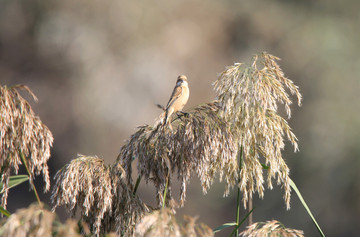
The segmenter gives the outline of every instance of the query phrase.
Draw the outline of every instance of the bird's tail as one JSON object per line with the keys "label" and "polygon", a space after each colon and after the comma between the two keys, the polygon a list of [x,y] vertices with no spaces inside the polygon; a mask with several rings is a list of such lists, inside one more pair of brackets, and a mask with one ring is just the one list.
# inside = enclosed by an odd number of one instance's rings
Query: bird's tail
{"label": "bird's tail", "polygon": [[164,110],[164,112],[160,114],[158,118],[156,120],[154,126],[156,126],[160,124],[166,125],[165,124],[167,123],[166,118],[166,113]]}
{"label": "bird's tail", "polygon": [[168,123],[169,119],[168,116],[169,118],[168,114],[168,110],[167,109],[164,113],[164,121],[163,125],[166,125]]}
{"label": "bird's tail", "polygon": [[159,125],[157,124],[162,124],[164,126],[168,124],[169,120],[169,118],[171,115],[172,114],[170,111],[170,116],[169,115],[169,110],[167,109],[163,106],[159,104],[156,104],[156,106],[164,111],[164,112],[160,114],[159,118],[155,121],[155,126]]}

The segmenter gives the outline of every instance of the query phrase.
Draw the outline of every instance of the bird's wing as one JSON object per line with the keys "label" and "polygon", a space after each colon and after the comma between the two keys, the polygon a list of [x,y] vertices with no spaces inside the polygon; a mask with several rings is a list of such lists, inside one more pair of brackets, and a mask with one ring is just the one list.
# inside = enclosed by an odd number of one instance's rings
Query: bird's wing
{"label": "bird's wing", "polygon": [[169,101],[166,107],[167,108],[169,108],[180,96],[182,92],[182,87],[180,86],[176,86],[173,91]]}

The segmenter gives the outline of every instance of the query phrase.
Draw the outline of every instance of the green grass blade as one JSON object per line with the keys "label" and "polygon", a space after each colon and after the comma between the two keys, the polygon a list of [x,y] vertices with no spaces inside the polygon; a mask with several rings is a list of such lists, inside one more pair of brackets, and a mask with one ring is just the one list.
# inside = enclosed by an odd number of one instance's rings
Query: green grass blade
{"label": "green grass blade", "polygon": [[[19,153],[23,164],[26,169],[26,170],[28,174],[30,178],[31,176],[31,172],[30,172],[28,167],[27,164],[25,156],[21,150],[19,150]],[[39,205],[42,205],[41,201],[38,194],[37,190],[33,182],[31,182],[32,189],[34,193]]]}
{"label": "green grass blade", "polygon": [[213,233],[216,233],[222,230],[223,229],[234,226],[236,226],[236,223],[234,222],[232,223],[226,223],[218,227],[213,230]]}
{"label": "green grass blade", "polygon": [[302,204],[308,213],[311,218],[317,229],[321,235],[321,236],[325,237],[325,236],[320,227],[316,221],[309,208],[306,203],[297,187],[294,182],[290,179],[290,185],[294,191],[295,191],[299,198]]}
{"label": "green grass blade", "polygon": [[0,213],[1,213],[6,216],[8,217],[12,214],[9,212],[1,206],[0,207]]}
{"label": "green grass blade", "polygon": [[163,197],[163,201],[162,208],[165,208],[165,204],[167,192],[168,186],[168,179],[167,177],[166,181],[164,193]]}
{"label": "green grass blade", "polygon": [[136,181],[135,187],[134,188],[133,195],[135,198],[136,193],[140,183],[142,177],[143,176],[139,175]]}
{"label": "green grass blade", "polygon": [[253,212],[254,208],[248,213],[247,214],[241,221],[237,226],[236,222],[230,223],[226,223],[214,229],[213,232],[214,234],[222,230],[223,229],[230,227],[235,227],[231,234],[229,235],[231,236],[235,234],[235,233],[241,225],[248,217],[252,212]]}
{"label": "green grass blade", "polygon": [[243,222],[247,221],[246,220],[253,211],[255,208],[251,209],[253,210],[250,210],[247,214],[235,228],[231,234],[230,233],[230,237],[234,235],[237,231]]}
{"label": "green grass blade", "polygon": [[[14,187],[24,182],[25,182],[29,179],[28,175],[16,175],[14,176],[10,176],[8,186],[10,188]],[[3,184],[4,183],[0,182],[0,189],[2,194],[4,190],[2,190],[3,188]]]}

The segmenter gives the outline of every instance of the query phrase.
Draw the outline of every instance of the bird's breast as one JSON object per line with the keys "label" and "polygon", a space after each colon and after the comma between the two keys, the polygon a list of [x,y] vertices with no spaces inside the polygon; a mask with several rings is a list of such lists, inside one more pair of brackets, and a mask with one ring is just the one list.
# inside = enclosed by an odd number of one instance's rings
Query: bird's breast
{"label": "bird's breast", "polygon": [[187,86],[182,88],[183,90],[183,101],[182,99],[183,106],[187,103],[189,96],[189,89]]}

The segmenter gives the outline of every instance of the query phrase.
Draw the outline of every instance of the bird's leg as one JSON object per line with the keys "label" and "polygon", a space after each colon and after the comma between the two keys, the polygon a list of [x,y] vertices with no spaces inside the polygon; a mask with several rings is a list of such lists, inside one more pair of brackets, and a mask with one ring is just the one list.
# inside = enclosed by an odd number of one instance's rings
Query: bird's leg
{"label": "bird's leg", "polygon": [[185,117],[189,116],[189,113],[181,111],[177,111],[176,113],[179,118],[182,116],[186,116]]}

